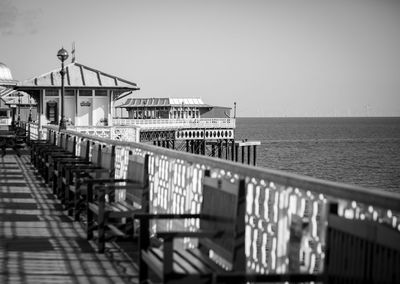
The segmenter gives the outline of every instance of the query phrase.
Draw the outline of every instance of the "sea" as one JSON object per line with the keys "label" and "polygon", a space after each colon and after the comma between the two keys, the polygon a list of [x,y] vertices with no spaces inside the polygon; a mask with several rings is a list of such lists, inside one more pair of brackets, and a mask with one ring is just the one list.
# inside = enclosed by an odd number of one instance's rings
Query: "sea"
{"label": "sea", "polygon": [[323,179],[368,187],[400,193],[400,117],[335,118],[236,118],[236,139],[256,140],[262,142],[257,151],[257,165],[262,167],[276,169]]}

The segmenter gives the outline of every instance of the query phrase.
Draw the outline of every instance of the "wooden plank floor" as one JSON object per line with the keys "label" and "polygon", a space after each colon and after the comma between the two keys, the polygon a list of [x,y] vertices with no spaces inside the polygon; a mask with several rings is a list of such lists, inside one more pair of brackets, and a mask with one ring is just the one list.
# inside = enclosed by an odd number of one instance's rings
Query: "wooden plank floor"
{"label": "wooden plank floor", "polygon": [[112,244],[108,245],[106,254],[97,254],[93,244],[88,242],[81,225],[73,221],[65,215],[58,200],[52,195],[51,191],[36,173],[30,163],[26,150],[21,150],[23,156],[19,157],[9,150],[4,157],[0,157],[0,283],[137,283],[137,267],[128,256]]}

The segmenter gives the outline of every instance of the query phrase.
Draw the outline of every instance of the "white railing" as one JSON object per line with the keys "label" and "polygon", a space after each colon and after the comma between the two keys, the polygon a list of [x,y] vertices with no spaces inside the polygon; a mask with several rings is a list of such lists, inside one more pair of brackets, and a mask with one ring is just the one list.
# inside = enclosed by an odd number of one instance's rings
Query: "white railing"
{"label": "white railing", "polygon": [[[20,127],[24,128],[26,131],[30,140],[34,140],[43,139],[39,133],[39,126],[37,123],[33,122],[22,122],[21,120],[20,125]],[[47,130],[44,134],[46,135],[47,134]]]}
{"label": "white railing", "polygon": [[235,128],[235,118],[199,118],[177,119],[128,119],[114,118],[113,121],[114,126],[118,125],[121,126],[123,125],[128,126],[138,126],[142,129],[188,129],[199,128],[203,129],[216,128],[228,128],[230,129]]}
{"label": "white railing", "polygon": [[12,121],[12,118],[8,118],[8,117],[6,118],[0,118],[0,125],[7,125],[7,126],[11,125]]}
{"label": "white railing", "polygon": [[68,126],[68,130],[76,131],[85,134],[92,135],[115,140],[124,141],[135,142],[139,142],[140,138],[140,132],[138,127],[133,125],[134,126]]}
{"label": "white railing", "polygon": [[[140,138],[140,128],[133,126],[67,126],[67,130],[76,131],[84,134],[96,136],[103,138],[111,139],[115,140],[131,142],[139,142]],[[60,126],[52,125],[48,125],[44,126],[45,129],[39,129],[39,124],[32,122],[23,122],[21,126],[28,132],[29,138],[31,140],[46,139],[47,131],[46,129],[50,129],[54,131],[58,130]]]}

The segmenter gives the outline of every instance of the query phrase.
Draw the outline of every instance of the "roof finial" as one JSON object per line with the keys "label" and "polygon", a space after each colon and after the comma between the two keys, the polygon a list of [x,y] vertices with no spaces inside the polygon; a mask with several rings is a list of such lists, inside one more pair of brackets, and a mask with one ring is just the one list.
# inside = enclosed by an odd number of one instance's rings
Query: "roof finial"
{"label": "roof finial", "polygon": [[72,54],[71,59],[71,63],[75,63],[76,59],[75,54],[75,42],[72,43],[72,47],[71,56]]}

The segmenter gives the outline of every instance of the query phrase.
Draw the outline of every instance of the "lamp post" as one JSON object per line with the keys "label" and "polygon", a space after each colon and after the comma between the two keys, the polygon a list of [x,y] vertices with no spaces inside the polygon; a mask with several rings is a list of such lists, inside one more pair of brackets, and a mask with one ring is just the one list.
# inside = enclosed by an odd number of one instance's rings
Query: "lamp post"
{"label": "lamp post", "polygon": [[32,105],[31,98],[29,95],[29,111],[28,122],[32,122]]}
{"label": "lamp post", "polygon": [[21,95],[22,94],[18,93],[18,126],[20,125],[21,117],[20,119],[20,114],[21,100]]}
{"label": "lamp post", "polygon": [[61,69],[60,73],[61,77],[61,118],[59,126],[60,131],[61,130],[66,129],[66,123],[64,117],[64,78],[65,74],[64,67],[64,62],[68,57],[68,52],[63,48],[62,48],[58,51],[57,56],[61,62]]}

